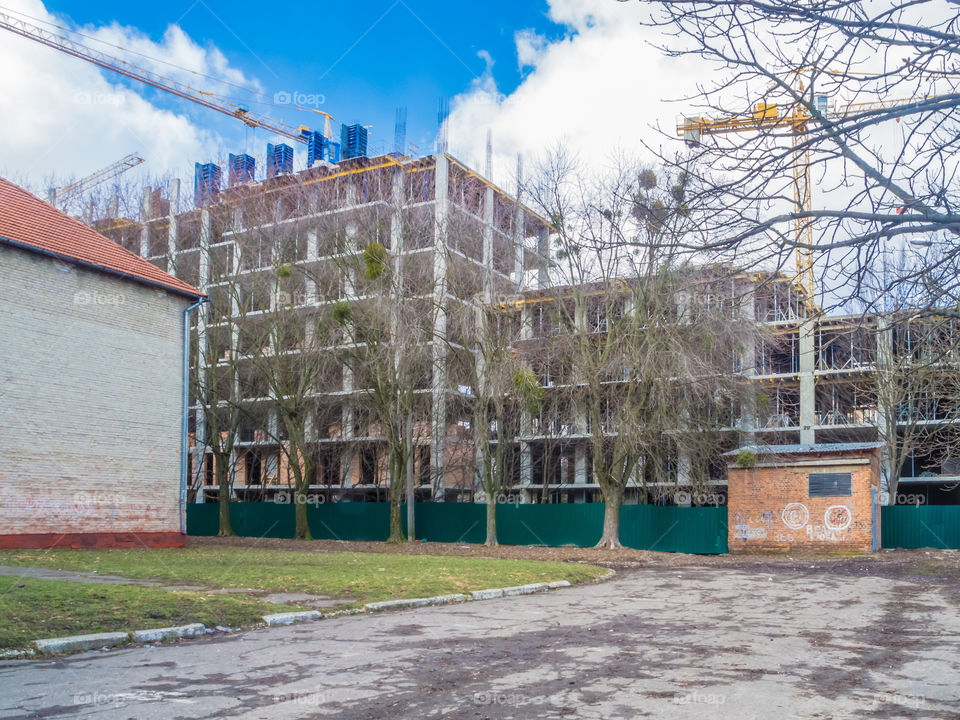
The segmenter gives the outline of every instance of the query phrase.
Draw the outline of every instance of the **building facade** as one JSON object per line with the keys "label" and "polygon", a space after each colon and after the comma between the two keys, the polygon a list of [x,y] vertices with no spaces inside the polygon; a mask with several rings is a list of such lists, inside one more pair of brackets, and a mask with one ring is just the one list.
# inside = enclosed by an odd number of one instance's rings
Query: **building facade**
{"label": "building facade", "polygon": [[185,309],[200,297],[199,291],[134,256],[6,180],[0,179],[0,335],[0,363],[4,378],[0,446],[0,547],[177,546],[186,542],[181,503],[181,437]]}
{"label": "building facade", "polygon": [[[446,357],[471,332],[463,308],[500,307],[511,343],[536,361],[538,342],[562,330],[552,309],[560,289],[549,287],[550,224],[520,201],[445,153],[417,159],[394,155],[320,163],[302,172],[274,174],[261,183],[236,173],[231,187],[198,193],[195,207],[181,207],[178,184],[144,191],[138,219],[116,217],[118,204],[94,226],[134,253],[206,292],[212,300],[195,327],[194,377],[220,367],[220,383],[233,387],[215,394],[221,405],[244,406],[236,421],[211,423],[211,407],[199,384],[192,396],[190,472],[196,500],[216,498],[216,463],[227,464],[235,498],[268,499],[288,491],[294,479],[280,390],[265,381],[264,346],[276,356],[323,357],[323,367],[299,368],[308,374],[309,421],[302,426],[312,456],[310,490],[318,500],[385,500],[389,481],[386,419],[373,408],[372,380],[351,354],[360,344],[402,358],[406,352],[396,339],[404,328],[417,326],[418,371],[405,379],[417,396],[411,403],[412,461],[418,499],[477,500],[478,492],[468,378],[460,377]],[[681,449],[659,464],[654,481],[639,468],[625,502],[725,503],[726,465],[721,454],[742,445],[872,442],[884,437],[884,400],[876,389],[878,375],[900,354],[929,343],[930,325],[898,316],[827,316],[785,277],[728,273],[710,291],[711,301],[726,303],[758,330],[756,339],[730,360],[730,371],[753,388],[751,401],[726,408],[711,457],[691,457]],[[508,494],[520,502],[588,502],[602,499],[592,475],[591,440],[583,407],[546,402],[546,414],[517,406],[519,432],[512,439]],[[932,446],[905,461],[900,488],[929,502],[957,502],[960,464]],[[332,320],[344,307],[389,315],[399,305],[415,311],[391,316],[391,344],[378,346],[368,338],[352,337]],[[911,396],[898,412],[933,430],[957,420],[948,398]],[[562,393],[573,381],[541,361],[536,372],[548,398]],[[289,323],[309,327],[305,337],[268,338],[270,328]],[[371,263],[391,268],[389,284],[365,276]],[[219,462],[209,448],[227,433],[233,439]],[[604,318],[582,318],[602,336]]]}

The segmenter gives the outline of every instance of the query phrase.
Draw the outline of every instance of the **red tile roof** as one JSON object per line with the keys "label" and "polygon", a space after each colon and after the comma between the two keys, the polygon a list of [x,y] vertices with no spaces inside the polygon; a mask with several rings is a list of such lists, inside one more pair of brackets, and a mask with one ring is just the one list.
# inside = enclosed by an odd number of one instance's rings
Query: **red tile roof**
{"label": "red tile roof", "polygon": [[5,179],[0,177],[0,241],[40,252],[143,283],[164,288],[185,295],[199,297],[204,296],[199,290],[158,268],[146,260],[126,250],[111,240]]}

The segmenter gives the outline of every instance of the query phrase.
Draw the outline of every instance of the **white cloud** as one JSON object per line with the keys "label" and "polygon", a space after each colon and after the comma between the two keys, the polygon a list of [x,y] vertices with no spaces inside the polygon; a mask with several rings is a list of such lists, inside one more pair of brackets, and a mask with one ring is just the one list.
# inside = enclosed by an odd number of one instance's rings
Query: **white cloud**
{"label": "white cloud", "polygon": [[488,128],[492,131],[494,151],[494,179],[510,188],[518,151],[529,159],[561,141],[584,160],[598,167],[612,161],[612,150],[643,155],[642,139],[655,146],[661,143],[653,124],[670,130],[682,108],[669,102],[695,83],[697,71],[691,61],[665,58],[647,42],[655,37],[637,22],[643,10],[640,3],[597,3],[584,0],[551,0],[549,18],[565,27],[567,33],[552,42],[528,29],[515,33],[518,65],[530,70],[516,90],[506,96],[498,91],[494,76],[488,71],[465,93],[453,98],[448,126],[450,152],[481,170]]}
{"label": "white cloud", "polygon": [[[142,173],[151,177],[175,174],[183,178],[185,191],[189,192],[193,160],[216,159],[223,144],[218,134],[193,123],[185,114],[161,108],[120,84],[111,73],[12,33],[4,32],[0,46],[0,95],[4,100],[5,112],[0,113],[0,174],[39,190],[54,176],[61,181],[86,175],[134,151],[145,158]],[[134,28],[112,24],[108,26],[76,28],[82,33],[200,73],[223,77],[238,84],[251,85],[241,72],[232,67],[219,50],[200,46],[175,25],[168,28],[160,42],[154,42]],[[70,27],[69,21],[51,14],[39,0],[7,0],[12,10],[46,21]],[[122,55],[138,65],[176,79],[197,85],[196,75],[136,56]],[[88,40],[81,41],[112,55],[121,53]]]}

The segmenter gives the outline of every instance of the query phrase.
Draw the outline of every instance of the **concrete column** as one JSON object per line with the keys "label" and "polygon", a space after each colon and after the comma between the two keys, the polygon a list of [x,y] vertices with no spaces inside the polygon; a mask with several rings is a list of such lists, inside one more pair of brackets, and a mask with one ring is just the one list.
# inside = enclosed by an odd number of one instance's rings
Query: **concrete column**
{"label": "concrete column", "polygon": [[[528,442],[520,440],[520,485],[522,489],[526,489],[531,493],[536,492],[536,489],[532,487],[532,453]],[[520,492],[525,502],[529,500],[528,493]],[[530,424],[526,422],[525,429],[522,434],[528,434]]]}
{"label": "concrete column", "polygon": [[515,212],[512,235],[514,255],[514,281],[519,290],[523,288],[525,272],[524,251],[524,214],[523,209],[520,205],[518,195],[518,202]]}
{"label": "concrete column", "polygon": [[538,283],[541,288],[546,287],[549,283],[549,270],[548,266],[549,258],[549,229],[545,227],[539,227],[537,234],[538,268]]}
{"label": "concrete column", "polygon": [[[746,445],[755,444],[757,423],[755,398],[753,392],[759,389],[759,385],[753,380],[756,374],[756,350],[755,341],[751,338],[750,342],[746,343],[740,358],[741,368],[740,373],[748,379],[750,390],[745,401],[741,404],[740,413],[743,438],[741,444]],[[755,287],[751,284],[734,292],[739,294],[741,319],[752,326],[756,326],[755,299]]]}
{"label": "concrete column", "polygon": [[[208,209],[201,210],[200,225],[199,289],[207,294],[211,280],[210,275],[209,249],[211,233],[211,217]],[[200,473],[199,478],[204,479],[203,471],[204,449],[206,441],[206,430],[205,413],[201,403],[196,410],[196,439],[194,449],[194,471]],[[210,360],[207,332],[207,309],[201,306],[195,314],[198,334],[198,353],[196,359],[197,367],[201,362]],[[140,250],[144,250],[142,241]]]}
{"label": "concrete column", "polygon": [[[446,260],[449,176],[449,160],[445,154],[438,154],[436,158],[435,187],[435,213],[433,255],[434,304],[436,309],[435,334],[436,338],[444,338],[446,331],[446,313],[444,307],[446,299]],[[433,438],[431,464],[437,479],[437,496],[434,500],[443,501],[445,493],[446,398],[446,378],[443,370],[446,366],[446,354],[443,342],[433,342],[432,415],[431,421]]]}
{"label": "concrete column", "polygon": [[179,230],[177,216],[178,211],[176,198],[179,196],[179,180],[175,179],[170,181],[170,207],[168,215],[168,230],[167,247],[168,269],[171,273],[177,274],[177,263],[179,239],[178,240]]}
{"label": "concrete column", "polygon": [[[884,315],[877,315],[877,341],[876,355],[877,372],[880,377],[894,367],[893,328],[890,318]],[[886,443],[890,432],[896,432],[895,424],[891,428],[888,415],[891,409],[886,406],[884,393],[878,393],[877,402],[877,440]],[[889,502],[889,481],[891,474],[891,459],[885,446],[881,451],[881,493],[886,493]]]}
{"label": "concrete column", "polygon": [[815,387],[814,370],[815,366],[814,347],[814,341],[816,321],[813,317],[802,320],[799,330],[799,368],[800,390],[800,443],[805,444],[813,444],[815,440]]}
{"label": "concrete column", "polygon": [[180,193],[181,183],[178,177],[170,180],[169,190],[170,208],[170,214],[173,215],[179,214],[182,210],[180,203]]}
{"label": "concrete column", "polygon": [[485,189],[483,208],[483,236],[482,259],[484,270],[484,299],[486,303],[492,302],[493,294],[493,279],[494,211],[495,198],[493,189],[489,186]]}
{"label": "concrete column", "polygon": [[578,444],[575,449],[575,457],[574,480],[575,484],[586,484],[588,475],[587,461],[588,459],[585,445]]}
{"label": "concrete column", "polygon": [[[307,272],[304,281],[304,302],[308,305],[316,305],[318,302],[318,293],[312,270]],[[315,229],[307,230],[306,239],[306,261],[311,262],[316,260],[319,252],[318,247],[318,235]]]}
{"label": "concrete column", "polygon": [[681,486],[691,485],[692,480],[692,458],[689,451],[682,448],[678,450],[677,465],[677,484]]}
{"label": "concrete column", "polygon": [[148,221],[152,218],[151,197],[151,187],[144,187],[142,192],[141,211],[140,250],[140,255],[145,258],[150,256]]}

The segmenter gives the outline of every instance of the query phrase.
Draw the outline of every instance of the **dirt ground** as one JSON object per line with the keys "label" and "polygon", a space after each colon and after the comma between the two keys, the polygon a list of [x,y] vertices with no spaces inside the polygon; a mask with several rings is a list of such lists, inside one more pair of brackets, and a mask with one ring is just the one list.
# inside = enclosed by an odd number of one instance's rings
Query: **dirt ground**
{"label": "dirt ground", "polygon": [[500,720],[552,718],[600,720],[637,718],[851,720],[862,718],[957,718],[960,707],[960,553],[933,550],[895,551],[868,556],[688,556],[630,551],[508,547],[490,550],[475,546],[422,544],[411,547],[379,544],[240,539],[196,539],[190,543],[296,547],[315,552],[346,551],[449,553],[582,561],[617,567],[615,579],[540,594],[379,614],[334,618],[303,625],[218,635],[174,645],[85,654],[49,661],[0,663],[0,717],[21,719],[78,716],[112,719],[231,718],[279,720],[437,718]]}
{"label": "dirt ground", "polygon": [[642,568],[706,567],[740,569],[762,573],[767,569],[826,570],[837,576],[868,576],[892,578],[945,579],[960,581],[960,550],[917,549],[913,550],[893,549],[871,554],[772,553],[710,555],[695,555],[646,551],[624,548],[617,550],[572,547],[502,546],[491,548],[476,544],[421,542],[396,544],[380,542],[358,542],[325,540],[303,541],[268,538],[243,538],[189,537],[188,547],[227,546],[270,548],[311,552],[351,552],[396,553],[423,555],[446,555],[533,560],[579,562],[612,568],[619,571]]}

